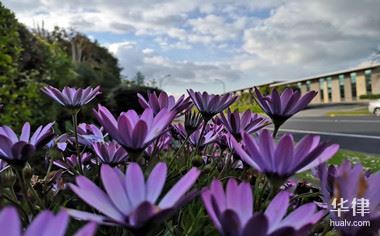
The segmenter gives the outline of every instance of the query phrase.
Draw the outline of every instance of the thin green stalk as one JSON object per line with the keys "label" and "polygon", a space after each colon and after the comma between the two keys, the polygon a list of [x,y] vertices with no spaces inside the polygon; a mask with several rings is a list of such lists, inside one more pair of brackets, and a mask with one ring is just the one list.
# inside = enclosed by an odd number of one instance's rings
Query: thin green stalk
{"label": "thin green stalk", "polygon": [[196,147],[196,152],[197,154],[199,150],[199,146],[202,138],[203,138],[203,135],[205,131],[208,121],[207,122],[205,119],[204,124],[201,131]]}
{"label": "thin green stalk", "polygon": [[82,175],[83,174],[82,163],[81,157],[81,153],[79,148],[78,133],[77,127],[78,125],[77,117],[79,112],[79,110],[74,112],[72,116],[73,124],[74,128],[75,146],[77,154],[77,156],[79,164],[79,171]]}
{"label": "thin green stalk", "polygon": [[29,201],[27,192],[26,185],[22,176],[21,170],[15,169],[15,172],[20,185],[21,191],[22,194],[24,199],[27,204],[29,212],[33,213],[34,209],[30,201]]}

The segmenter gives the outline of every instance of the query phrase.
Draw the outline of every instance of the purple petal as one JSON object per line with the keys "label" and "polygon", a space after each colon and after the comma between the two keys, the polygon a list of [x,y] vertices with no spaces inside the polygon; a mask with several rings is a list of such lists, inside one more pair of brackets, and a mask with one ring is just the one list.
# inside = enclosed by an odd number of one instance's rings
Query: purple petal
{"label": "purple petal", "polygon": [[21,236],[21,224],[16,208],[12,207],[4,207],[0,213],[0,222],[1,234],[7,236]]}
{"label": "purple petal", "polygon": [[145,184],[144,175],[140,167],[137,163],[130,163],[127,168],[125,177],[126,181],[125,183],[128,196],[133,208],[137,208],[140,204],[146,200],[146,189]]}
{"label": "purple petal", "polygon": [[124,217],[113,204],[109,197],[97,186],[87,178],[83,176],[79,176],[75,179],[78,186],[71,184],[69,185],[74,192],[84,201],[88,204],[116,221],[122,222],[124,221]]}
{"label": "purple petal", "polygon": [[196,168],[194,167],[189,171],[174,185],[160,202],[159,205],[160,208],[167,208],[171,207],[176,204],[179,199],[190,189],[197,179],[200,173],[200,171]]}
{"label": "purple petal", "polygon": [[147,181],[147,185],[146,187],[147,192],[146,197],[149,202],[154,203],[155,203],[161,192],[164,186],[166,180],[167,172],[167,167],[165,163],[161,162],[155,166],[150,175]]}
{"label": "purple petal", "polygon": [[107,165],[102,165],[101,168],[101,177],[103,185],[108,195],[114,204],[123,214],[127,215],[131,210],[131,203],[130,203],[126,192],[122,182],[120,178],[113,168]]}
{"label": "purple petal", "polygon": [[75,236],[91,236],[95,235],[97,228],[97,224],[95,222],[92,222],[88,223],[77,231],[74,235]]}

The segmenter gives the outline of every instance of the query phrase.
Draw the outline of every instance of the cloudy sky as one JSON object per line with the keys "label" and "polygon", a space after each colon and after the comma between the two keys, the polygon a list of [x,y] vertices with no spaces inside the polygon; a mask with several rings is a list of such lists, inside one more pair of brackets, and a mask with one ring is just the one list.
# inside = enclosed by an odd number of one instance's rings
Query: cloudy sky
{"label": "cloudy sky", "polygon": [[380,48],[380,0],[320,0],[316,1],[246,0],[170,0],[164,1],[130,0],[4,0],[4,5],[14,11],[21,22],[31,27],[44,21],[45,28],[51,28],[55,25],[72,28],[85,33],[107,47],[117,56],[124,75],[132,79],[137,71],[143,72],[148,79],[156,79],[167,92],[178,95],[190,87],[199,90],[206,90],[212,92],[223,92],[223,86],[228,91],[238,89],[273,80],[288,80],[360,65],[369,61],[373,52]]}

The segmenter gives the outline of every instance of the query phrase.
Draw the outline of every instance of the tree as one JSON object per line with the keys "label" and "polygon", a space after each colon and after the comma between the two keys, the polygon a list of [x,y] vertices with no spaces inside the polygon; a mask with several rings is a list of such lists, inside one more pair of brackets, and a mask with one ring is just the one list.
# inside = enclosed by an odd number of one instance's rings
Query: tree
{"label": "tree", "polygon": [[137,87],[138,86],[144,86],[145,82],[145,77],[139,70],[136,74],[135,79]]}

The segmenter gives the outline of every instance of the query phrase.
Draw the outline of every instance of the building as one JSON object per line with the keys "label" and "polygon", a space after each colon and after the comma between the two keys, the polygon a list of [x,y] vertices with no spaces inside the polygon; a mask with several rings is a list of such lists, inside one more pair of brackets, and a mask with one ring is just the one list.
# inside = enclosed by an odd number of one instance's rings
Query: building
{"label": "building", "polygon": [[[301,92],[303,94],[310,90],[314,90],[318,92],[318,95],[313,99],[312,104],[333,103],[347,103],[362,102],[368,99],[363,95],[380,94],[380,64],[371,64],[373,65],[363,66],[345,70],[322,74],[318,75],[295,80],[279,82],[272,82],[255,86],[254,87],[268,86],[268,84],[271,88],[290,87],[298,88]],[[247,88],[237,91],[242,92],[251,91],[253,87],[251,88]],[[236,90],[232,92],[236,94]]]}
{"label": "building", "polygon": [[274,84],[280,83],[283,81],[273,81],[269,82],[261,84],[254,85],[253,87],[249,87],[245,88],[232,91],[228,92],[231,93],[234,95],[240,95],[244,93],[251,93],[253,92],[255,87],[263,87],[267,86],[269,87]]}

